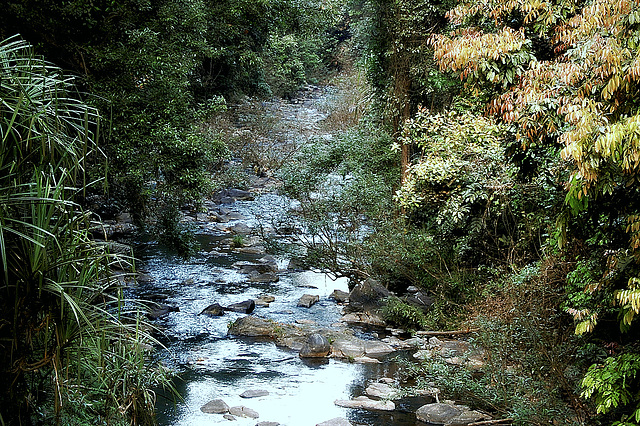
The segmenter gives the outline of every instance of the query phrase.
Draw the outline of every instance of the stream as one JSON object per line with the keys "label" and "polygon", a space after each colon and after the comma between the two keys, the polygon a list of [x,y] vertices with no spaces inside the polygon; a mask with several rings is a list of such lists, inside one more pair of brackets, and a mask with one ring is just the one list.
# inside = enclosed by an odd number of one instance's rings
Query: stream
{"label": "stream", "polygon": [[[332,280],[325,274],[311,271],[287,270],[288,258],[275,256],[279,271],[277,282],[251,282],[233,264],[237,262],[254,262],[266,255],[262,253],[243,252],[229,247],[228,242],[234,226],[238,224],[256,229],[265,225],[264,219],[292,203],[274,191],[264,191],[253,200],[239,201],[220,205],[210,201],[205,204],[209,212],[222,210],[233,219],[223,223],[212,221],[206,213],[187,218],[195,229],[200,249],[195,256],[185,260],[156,242],[141,244],[135,254],[140,261],[138,268],[147,276],[131,289],[137,297],[179,308],[153,322],[164,332],[160,339],[167,349],[162,351],[162,362],[177,373],[174,383],[183,400],[175,401],[160,392],[157,404],[157,417],[160,425],[196,426],[230,422],[220,414],[206,414],[199,409],[212,399],[222,399],[230,406],[244,405],[259,413],[259,419],[239,418],[232,424],[253,426],[261,422],[293,426],[314,425],[338,417],[348,419],[353,425],[416,425],[415,411],[425,399],[407,399],[396,401],[396,411],[388,412],[341,408],[333,403],[339,399],[351,399],[363,394],[367,383],[383,377],[398,379],[397,352],[376,364],[358,364],[332,358],[315,360],[301,359],[296,351],[276,346],[272,341],[228,336],[227,331],[230,323],[247,314],[227,312],[221,317],[198,314],[213,302],[225,306],[266,295],[276,299],[267,306],[256,306],[253,315],[285,323],[312,321],[326,328],[340,320],[343,307],[327,297],[336,289],[349,292],[346,279]],[[290,132],[313,131],[324,115],[317,107],[327,97],[327,91],[315,88],[299,100],[269,104],[268,108],[280,108]],[[309,308],[297,307],[297,301],[304,294],[319,295],[319,302]],[[266,390],[269,395],[248,399],[240,397],[241,393],[250,389]],[[355,330],[362,339],[374,339],[373,335],[362,330]]]}

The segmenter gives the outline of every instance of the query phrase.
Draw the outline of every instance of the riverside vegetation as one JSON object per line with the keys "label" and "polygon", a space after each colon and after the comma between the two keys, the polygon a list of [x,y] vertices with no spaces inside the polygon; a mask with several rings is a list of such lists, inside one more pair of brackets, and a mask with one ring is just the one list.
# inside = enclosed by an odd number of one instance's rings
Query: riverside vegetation
{"label": "riverside vegetation", "polygon": [[[108,2],[74,1],[61,4],[30,0],[0,5],[0,95],[1,103],[0,200],[0,249],[3,277],[0,324],[2,369],[9,379],[0,394],[0,424],[153,423],[153,388],[169,382],[168,372],[153,363],[150,348],[155,342],[136,302],[123,300],[113,269],[131,268],[132,258],[111,254],[109,244],[97,241],[89,231],[92,220],[130,211],[140,225],[156,230],[188,252],[193,242],[176,217],[179,208],[192,207],[215,190],[239,185],[237,163],[224,161],[243,152],[246,167],[281,178],[281,192],[301,202],[293,220],[306,230],[304,264],[359,282],[374,276],[399,295],[412,285],[431,295],[435,303],[425,312],[392,297],[385,311],[389,322],[408,329],[476,329],[471,338],[490,355],[481,375],[434,361],[407,365],[406,372],[419,388],[437,385],[444,393],[514,424],[640,425],[640,354],[635,317],[640,311],[638,249],[640,245],[638,107],[640,4],[635,0],[549,1],[315,0]],[[330,104],[325,125],[345,130],[332,139],[313,139],[274,158],[251,140],[234,139],[226,108],[246,94],[259,98],[290,95],[307,83],[330,77],[329,68],[343,68],[331,83],[342,88]],[[77,74],[72,79],[58,65]]]}

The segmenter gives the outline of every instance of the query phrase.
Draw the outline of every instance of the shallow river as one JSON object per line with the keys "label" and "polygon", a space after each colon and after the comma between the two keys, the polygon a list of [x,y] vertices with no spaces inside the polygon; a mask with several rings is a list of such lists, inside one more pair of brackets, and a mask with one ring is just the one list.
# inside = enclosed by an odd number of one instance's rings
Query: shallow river
{"label": "shallow river", "polygon": [[[327,327],[341,318],[342,307],[326,297],[335,289],[348,291],[346,280],[331,281],[325,274],[308,271],[300,272],[286,271],[287,260],[279,257],[280,279],[277,283],[251,283],[231,265],[237,261],[256,260],[264,255],[243,254],[221,247],[220,241],[231,236],[214,223],[195,222],[201,251],[186,262],[156,243],[142,244],[135,255],[142,260],[139,268],[151,276],[152,280],[140,283],[134,290],[138,297],[153,299],[162,299],[162,303],[179,308],[179,312],[173,312],[155,322],[166,334],[161,339],[168,349],[162,354],[163,362],[177,372],[175,384],[183,400],[174,401],[159,395],[157,409],[159,424],[190,426],[230,423],[221,414],[204,414],[199,408],[213,399],[222,399],[230,406],[243,405],[259,412],[259,419],[238,418],[232,424],[253,426],[264,420],[291,426],[309,426],[338,417],[348,418],[353,424],[374,425],[416,425],[414,410],[424,401],[403,400],[394,413],[369,412],[338,407],[333,401],[362,395],[368,382],[383,377],[397,378],[397,363],[388,360],[380,364],[356,364],[334,359],[311,361],[300,359],[296,352],[276,346],[273,342],[227,336],[228,324],[244,314],[229,312],[219,318],[198,314],[212,302],[225,306],[267,294],[276,297],[269,307],[257,307],[253,314],[285,323],[308,319]],[[275,194],[265,194],[252,201],[238,201],[225,207],[245,216],[241,223],[256,227],[259,217],[287,201]],[[297,301],[304,293],[320,295],[320,301],[310,308],[296,307]],[[270,395],[244,400],[239,395],[247,389],[260,389],[268,391]],[[315,102],[312,98],[299,105],[312,111]],[[365,333],[359,332],[361,337],[372,338]],[[223,226],[234,225],[233,221]]]}

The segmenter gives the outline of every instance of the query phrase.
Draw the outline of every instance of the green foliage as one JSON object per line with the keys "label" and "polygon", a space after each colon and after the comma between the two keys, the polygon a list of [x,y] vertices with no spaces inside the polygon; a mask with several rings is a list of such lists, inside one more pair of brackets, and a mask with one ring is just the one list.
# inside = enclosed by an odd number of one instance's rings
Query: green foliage
{"label": "green foliage", "polygon": [[420,330],[426,328],[427,324],[427,320],[423,311],[416,307],[408,304],[396,297],[390,297],[385,302],[382,313],[385,320],[396,326],[409,330]]}
{"label": "green foliage", "polygon": [[640,408],[637,404],[638,396],[638,384],[636,378],[637,374],[640,369],[640,356],[636,353],[627,353],[607,358],[603,364],[595,364],[590,367],[581,383],[583,389],[582,396],[586,398],[594,398],[597,413],[607,413],[622,407],[625,407],[625,412],[622,416],[622,421],[614,424],[626,424],[635,425],[640,424]]}
{"label": "green foliage", "polygon": [[[111,277],[111,267],[129,265],[129,259],[109,253],[108,245],[93,242],[88,231],[92,217],[75,201],[87,187],[85,168],[100,152],[96,144],[99,116],[96,110],[76,98],[73,78],[65,77],[62,71],[34,55],[31,46],[16,37],[0,42],[0,130],[2,149],[0,161],[0,254],[2,269],[0,305],[0,340],[5,343],[0,354],[2,374],[8,381],[0,392],[0,419],[9,424],[23,424],[32,421],[52,422],[79,410],[101,420],[129,418],[136,424],[148,423],[153,415],[153,386],[169,384],[166,373],[152,365],[148,351],[144,347],[157,342],[147,332],[149,326],[141,322],[141,310],[133,303],[125,303],[117,280]],[[37,413],[36,407],[51,406],[53,411]]]}

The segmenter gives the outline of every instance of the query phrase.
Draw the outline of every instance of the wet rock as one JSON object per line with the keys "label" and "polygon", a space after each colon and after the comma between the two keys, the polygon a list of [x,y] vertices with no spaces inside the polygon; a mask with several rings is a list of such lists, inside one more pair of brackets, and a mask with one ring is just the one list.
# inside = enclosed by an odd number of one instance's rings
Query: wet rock
{"label": "wet rock", "polygon": [[353,358],[353,362],[359,364],[377,364],[381,363],[381,361],[377,359],[368,357],[366,356],[360,356],[362,357],[357,357]]}
{"label": "wet rock", "polygon": [[384,299],[390,296],[392,293],[376,280],[370,278],[362,282],[357,284],[349,294],[349,304],[351,309],[359,311],[372,312],[376,311],[382,308]]}
{"label": "wet rock", "polygon": [[259,414],[256,411],[244,406],[234,406],[229,409],[229,413],[234,416],[241,417],[249,418],[253,418],[254,419],[259,418]]}
{"label": "wet rock", "polygon": [[232,304],[225,308],[225,310],[241,313],[247,314],[251,314],[254,311],[255,307],[255,302],[252,300],[248,300],[241,302]]}
{"label": "wet rock", "polygon": [[390,411],[395,410],[395,404],[391,401],[379,401],[373,400],[365,396],[360,396],[351,400],[338,400],[334,401],[334,404],[345,408],[353,408],[369,410]]}
{"label": "wet rock", "polygon": [[360,312],[355,312],[344,315],[340,320],[350,324],[363,325],[375,327],[385,327],[386,325],[383,319],[376,315],[370,313]]}
{"label": "wet rock", "polygon": [[236,250],[239,251],[237,252],[248,254],[253,254],[258,255],[267,253],[266,252],[266,248],[262,246],[253,246],[249,247],[242,247]]}
{"label": "wet rock", "polygon": [[304,264],[298,260],[296,259],[291,259],[288,264],[287,269],[291,271],[301,271],[305,269]]}
{"label": "wet rock", "polygon": [[229,421],[235,421],[237,420],[236,417],[230,414],[227,414],[223,415],[223,418]]}
{"label": "wet rock", "polygon": [[201,311],[199,315],[221,316],[224,315],[225,310],[222,306],[217,303],[213,303]]}
{"label": "wet rock", "polygon": [[349,300],[349,293],[336,289],[328,296],[328,297],[335,300],[336,302],[341,303],[347,303]]}
{"label": "wet rock", "polygon": [[221,399],[216,399],[209,402],[200,408],[202,412],[210,414],[223,414],[229,412],[229,406]]}
{"label": "wet rock", "polygon": [[380,341],[370,340],[365,340],[365,355],[371,357],[381,357],[388,354],[395,352],[395,349],[389,345],[385,343]]}
{"label": "wet rock", "polygon": [[364,356],[365,346],[364,341],[360,340],[346,339],[337,339],[332,344],[332,356],[339,358],[356,358]]}
{"label": "wet rock", "polygon": [[240,235],[246,235],[251,234],[252,230],[252,228],[247,225],[243,223],[238,223],[236,224],[231,226],[227,228],[229,231],[235,234]]}
{"label": "wet rock", "polygon": [[320,358],[328,356],[331,350],[331,347],[327,338],[318,333],[314,333],[309,336],[307,341],[300,351],[299,356],[302,358]]}
{"label": "wet rock", "polygon": [[313,320],[307,319],[296,319],[295,322],[296,324],[307,325],[313,325],[317,324],[317,322]]}
{"label": "wet rock", "polygon": [[254,316],[247,316],[239,319],[232,323],[228,331],[232,335],[251,337],[258,337],[262,336],[267,337],[271,337],[276,333],[279,323],[274,321],[261,318]]}
{"label": "wet rock", "polygon": [[249,275],[249,279],[248,280],[249,282],[260,283],[273,283],[278,282],[280,278],[277,274],[269,272],[265,272],[267,273],[253,273]]}
{"label": "wet rock", "polygon": [[239,396],[243,398],[255,398],[269,395],[269,392],[265,390],[259,389],[250,389],[245,391],[241,394]]}
{"label": "wet rock", "polygon": [[461,405],[456,405],[448,403],[434,403],[432,404],[427,404],[419,408],[416,412],[417,419],[423,422],[438,425],[452,426],[455,425],[465,425],[484,420],[489,420],[491,417],[485,414],[471,410],[467,406]]}
{"label": "wet rock", "polygon": [[343,418],[338,417],[321,423],[316,424],[316,426],[352,426],[352,423],[347,420]]}
{"label": "wet rock", "polygon": [[226,190],[226,194],[225,195],[234,199],[238,201],[251,201],[255,198],[253,194],[248,191],[237,189],[228,189],[230,190]]}
{"label": "wet rock", "polygon": [[389,384],[383,383],[371,383],[365,390],[366,395],[372,398],[382,399],[389,400],[395,399],[399,397],[397,390]]}
{"label": "wet rock", "polygon": [[274,273],[278,272],[277,264],[272,263],[268,262],[260,262],[260,261],[256,263],[244,261],[235,262],[232,266],[238,268],[240,273],[249,274],[255,274]]}
{"label": "wet rock", "polygon": [[147,313],[147,317],[154,320],[165,317],[172,312],[178,312],[180,311],[179,307],[172,306],[166,305],[160,305],[154,308],[153,308]]}
{"label": "wet rock", "polygon": [[309,308],[319,301],[319,296],[317,295],[304,294],[298,301],[297,306],[302,307]]}

